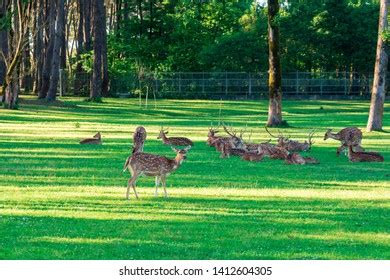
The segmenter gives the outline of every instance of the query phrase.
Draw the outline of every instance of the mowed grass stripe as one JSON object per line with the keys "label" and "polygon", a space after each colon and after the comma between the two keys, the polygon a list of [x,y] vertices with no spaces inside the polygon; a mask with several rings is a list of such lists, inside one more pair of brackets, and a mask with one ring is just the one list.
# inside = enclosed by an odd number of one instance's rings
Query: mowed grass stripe
{"label": "mowed grass stripe", "polygon": [[[295,139],[305,140],[310,129],[316,129],[315,143],[310,154],[320,160],[321,164],[314,166],[288,166],[281,161],[265,160],[259,163],[242,162],[239,158],[220,159],[219,154],[205,144],[208,128],[219,121],[220,101],[158,100],[156,110],[153,103],[148,109],[139,108],[138,100],[126,99],[105,99],[103,104],[87,103],[78,98],[65,98],[54,106],[43,106],[27,96],[17,111],[0,110],[0,235],[0,259],[390,259],[390,252],[390,134],[384,132],[364,133],[363,147],[383,153],[385,163],[349,163],[345,156],[336,157],[335,152],[338,143],[333,140],[322,141],[326,128],[338,130],[346,126],[365,127],[369,104],[365,101],[284,101],[284,114],[291,127],[281,130]],[[129,173],[122,173],[123,164],[130,150],[132,132],[137,125],[144,125],[149,133],[145,151],[173,157],[175,153],[156,139],[160,126],[170,127],[170,136],[187,136],[195,141],[195,147],[189,152],[187,162],[167,179],[169,198],[154,197],[154,179],[144,177],[138,180],[139,201],[132,196],[130,202],[124,199]],[[267,101],[223,101],[221,119],[240,129],[252,130],[252,141],[267,141],[270,137],[263,128],[267,113]],[[77,142],[82,138],[91,136],[99,130],[103,135],[103,147],[80,146]],[[384,131],[390,131],[390,120],[385,114]]]}

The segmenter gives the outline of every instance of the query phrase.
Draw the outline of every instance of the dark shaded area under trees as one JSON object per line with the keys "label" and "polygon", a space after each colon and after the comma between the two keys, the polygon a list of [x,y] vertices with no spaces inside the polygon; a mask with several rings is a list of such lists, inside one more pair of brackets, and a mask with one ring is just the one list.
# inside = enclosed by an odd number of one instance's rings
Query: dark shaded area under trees
{"label": "dark shaded area under trees", "polygon": [[[7,10],[17,10],[18,2],[24,7],[28,5],[30,15],[25,23],[23,39],[29,41],[18,59],[17,71],[22,89],[31,90],[41,99],[54,100],[60,74],[57,69],[65,69],[74,93],[88,95],[92,100],[96,96],[108,96],[110,89],[109,76],[113,79],[135,73],[224,71],[247,72],[268,72],[268,60],[267,6],[260,1],[246,0],[219,1],[215,0],[97,0],[59,0],[55,1],[41,0],[34,1],[12,0],[2,0],[0,4],[0,44],[2,53],[8,53],[7,35],[15,33],[15,19],[7,14]],[[280,2],[280,12],[274,20],[280,31],[280,59],[283,72],[300,71],[315,73],[329,71],[340,73],[349,72],[356,77],[367,77],[368,72],[373,74],[378,27],[379,1],[343,0],[290,0]],[[5,64],[0,62],[0,82],[5,80]]]}

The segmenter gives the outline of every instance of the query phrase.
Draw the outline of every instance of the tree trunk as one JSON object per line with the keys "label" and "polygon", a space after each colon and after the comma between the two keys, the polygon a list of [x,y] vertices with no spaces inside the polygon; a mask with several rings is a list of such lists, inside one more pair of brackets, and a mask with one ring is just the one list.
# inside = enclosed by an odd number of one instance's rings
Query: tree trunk
{"label": "tree trunk", "polygon": [[116,36],[118,36],[119,37],[122,20],[122,0],[116,0],[115,3],[116,16],[115,31]]}
{"label": "tree trunk", "polygon": [[18,71],[16,70],[15,70],[5,90],[4,101],[4,107],[7,109],[16,109],[17,107],[18,100],[20,88],[19,85],[18,75]]}
{"label": "tree trunk", "polygon": [[[0,50],[4,55],[6,58],[8,55],[8,31],[6,30],[0,30]],[[2,86],[5,81],[6,69],[6,65],[3,59],[1,57],[0,59],[0,86],[1,84]],[[7,1],[2,1],[0,5],[0,18],[5,18],[7,15]],[[0,95],[3,97],[4,93],[0,92]],[[3,98],[0,99],[1,102]]]}
{"label": "tree trunk", "polygon": [[80,0],[84,2],[84,47],[85,51],[89,51],[92,49],[91,44],[91,27],[92,7],[92,2],[95,2],[95,0]]}
{"label": "tree trunk", "polygon": [[50,78],[50,84],[46,99],[48,101],[55,101],[56,97],[57,90],[59,78],[59,74],[61,55],[60,50],[61,52],[61,47],[63,40],[64,35],[65,37],[64,26],[64,0],[58,0],[57,3],[56,32],[55,32],[53,52],[52,64]]}
{"label": "tree trunk", "polygon": [[143,32],[143,13],[142,4],[142,0],[137,0],[138,12],[140,21],[139,30],[139,35],[142,36]]}
{"label": "tree trunk", "polygon": [[48,1],[49,9],[49,15],[47,19],[47,24],[49,24],[49,36],[46,48],[44,63],[42,73],[42,77],[41,81],[42,81],[41,89],[37,98],[41,99],[46,98],[50,85],[50,77],[52,66],[53,51],[54,47],[55,29],[55,18],[56,12],[55,14],[56,8],[55,6],[56,2],[54,1]]}
{"label": "tree trunk", "polygon": [[[106,30],[105,25],[105,23],[102,29],[102,93],[103,97],[108,95],[109,85],[108,66],[107,51],[107,34]],[[102,15],[104,24],[106,21],[106,16],[105,18],[106,12],[105,7],[103,7],[104,9],[103,15]]]}
{"label": "tree trunk", "polygon": [[90,96],[90,101],[97,101],[101,98],[102,90],[102,54],[103,36],[104,34],[103,29],[105,28],[104,19],[104,0],[94,0],[92,5],[93,21],[93,49],[94,53],[93,72],[91,87]]}
{"label": "tree trunk", "polygon": [[[26,47],[23,51],[23,55],[21,67],[22,81],[22,87],[26,93],[27,92],[31,91],[32,86],[32,82],[31,71],[32,71],[31,64],[30,47],[28,43]],[[30,34],[29,31],[27,31],[25,35],[27,39]]]}
{"label": "tree trunk", "polygon": [[283,124],[282,117],[282,100],[281,77],[281,67],[279,49],[279,29],[278,24],[279,23],[275,22],[279,12],[279,5],[278,0],[268,0],[268,22],[269,56],[269,102],[268,117],[267,126],[278,126]]}
{"label": "tree trunk", "polygon": [[[60,61],[60,69],[66,69],[67,48],[68,44],[66,43],[68,42],[65,33],[66,35],[65,29],[66,31],[66,24],[68,21],[69,20],[68,16],[68,12],[69,6],[65,11],[65,2],[64,5],[62,25],[63,35],[62,34],[61,38]],[[62,1],[66,2],[66,0],[64,0]]]}
{"label": "tree trunk", "polygon": [[376,58],[374,77],[369,115],[367,126],[367,131],[369,132],[374,130],[378,131],[382,130],[384,105],[386,89],[386,78],[388,62],[388,57],[387,52],[386,45],[382,37],[383,32],[387,30],[388,24],[387,16],[388,14],[388,0],[381,0],[380,7],[380,11],[378,32],[378,36]]}
{"label": "tree trunk", "polygon": [[36,95],[40,92],[41,86],[41,81],[43,65],[43,17],[42,15],[44,11],[44,0],[40,0],[35,3],[34,10],[34,22],[33,27],[36,31],[35,37],[33,39],[34,42],[33,47],[33,69],[35,70],[33,73],[33,91]]}
{"label": "tree trunk", "polygon": [[78,3],[78,7],[79,21],[77,33],[77,39],[76,60],[75,76],[74,83],[74,92],[80,93],[84,83],[83,78],[83,72],[81,60],[81,56],[84,51],[84,10],[85,12],[84,4],[85,6],[84,0],[79,0]]}
{"label": "tree trunk", "polygon": [[2,87],[2,91],[4,92],[4,107],[8,109],[16,109],[20,90],[20,65],[23,54],[23,50],[26,46],[25,42],[27,38],[25,37],[28,23],[23,21],[28,9],[25,10],[27,3],[21,2],[23,0],[13,0],[12,3],[8,7],[13,17],[11,29],[8,32],[8,44],[7,71],[5,76],[5,80]]}

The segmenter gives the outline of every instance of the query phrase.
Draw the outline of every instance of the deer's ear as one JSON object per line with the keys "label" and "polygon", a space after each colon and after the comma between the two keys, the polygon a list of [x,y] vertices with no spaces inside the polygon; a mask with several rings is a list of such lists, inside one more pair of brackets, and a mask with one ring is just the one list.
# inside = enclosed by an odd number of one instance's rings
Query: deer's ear
{"label": "deer's ear", "polygon": [[184,149],[185,153],[186,152],[191,149],[191,146],[190,145],[185,148]]}

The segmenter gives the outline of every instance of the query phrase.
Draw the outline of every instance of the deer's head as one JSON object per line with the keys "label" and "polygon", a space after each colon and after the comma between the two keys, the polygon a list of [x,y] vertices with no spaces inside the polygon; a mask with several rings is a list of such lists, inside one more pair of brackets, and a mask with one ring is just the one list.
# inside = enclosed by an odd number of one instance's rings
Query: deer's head
{"label": "deer's head", "polygon": [[332,129],[328,129],[325,134],[324,136],[324,140],[326,140],[330,138]]}
{"label": "deer's head", "polygon": [[93,138],[100,139],[101,139],[101,133],[99,132],[93,136]]}
{"label": "deer's head", "polygon": [[187,152],[191,149],[191,146],[187,146],[186,148],[182,149],[178,149],[174,147],[172,147],[172,150],[176,152],[176,156],[175,158],[176,162],[180,164],[185,160],[187,159],[187,155],[186,157]]}
{"label": "deer's head", "polygon": [[208,137],[214,137],[216,133],[220,132],[219,131],[212,128],[209,128]]}
{"label": "deer's head", "polygon": [[158,139],[160,139],[166,137],[167,133],[168,135],[168,130],[164,130],[163,127],[161,127],[159,135],[157,138]]}

